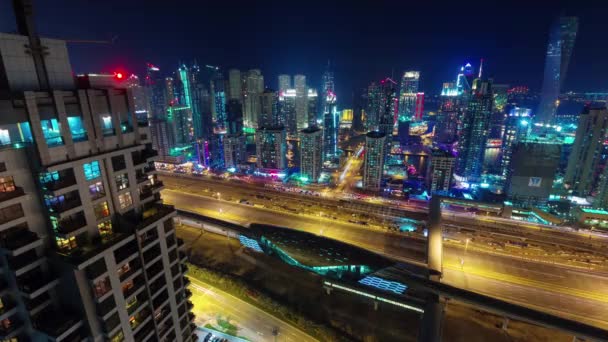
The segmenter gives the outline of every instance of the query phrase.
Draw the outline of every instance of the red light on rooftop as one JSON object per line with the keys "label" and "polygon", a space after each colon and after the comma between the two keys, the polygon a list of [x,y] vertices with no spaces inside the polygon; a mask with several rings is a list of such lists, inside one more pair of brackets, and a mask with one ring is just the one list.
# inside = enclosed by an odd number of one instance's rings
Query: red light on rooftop
{"label": "red light on rooftop", "polygon": [[116,78],[120,80],[124,78],[124,77],[123,73],[119,72],[116,72],[115,75]]}

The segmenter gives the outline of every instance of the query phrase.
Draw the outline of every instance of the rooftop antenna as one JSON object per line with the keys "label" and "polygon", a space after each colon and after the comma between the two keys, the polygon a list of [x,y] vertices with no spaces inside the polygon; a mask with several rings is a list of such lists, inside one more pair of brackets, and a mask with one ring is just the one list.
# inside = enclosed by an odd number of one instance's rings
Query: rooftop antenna
{"label": "rooftop antenna", "polygon": [[46,50],[47,48],[41,45],[40,37],[37,34],[34,22],[33,13],[33,7],[32,0],[13,0],[13,6],[16,20],[17,28],[19,34],[28,37],[29,45],[25,46],[29,49],[28,51],[32,56],[38,80],[39,86],[41,90],[46,90],[50,89],[48,78],[47,69],[44,61],[44,57],[47,53]]}
{"label": "rooftop antenna", "polygon": [[485,59],[481,58],[479,72],[478,78],[482,79],[481,78],[482,76],[483,64],[484,60]]}

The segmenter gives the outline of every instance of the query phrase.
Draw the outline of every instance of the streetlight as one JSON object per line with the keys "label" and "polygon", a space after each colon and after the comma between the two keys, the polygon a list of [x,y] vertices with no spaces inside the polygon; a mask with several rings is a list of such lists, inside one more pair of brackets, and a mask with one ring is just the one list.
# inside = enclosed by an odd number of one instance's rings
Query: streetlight
{"label": "streetlight", "polygon": [[221,200],[221,194],[222,193],[218,192],[217,192],[216,196],[217,194],[217,199],[220,200]]}

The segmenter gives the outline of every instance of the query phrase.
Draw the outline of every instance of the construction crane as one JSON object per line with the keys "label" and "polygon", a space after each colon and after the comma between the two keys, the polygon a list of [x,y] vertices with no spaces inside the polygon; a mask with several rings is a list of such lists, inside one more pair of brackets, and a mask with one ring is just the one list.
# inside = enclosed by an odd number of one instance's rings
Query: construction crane
{"label": "construction crane", "polygon": [[78,39],[61,39],[63,40],[67,43],[86,44],[113,44],[117,41],[118,37],[119,36],[115,35],[109,40],[98,40]]}

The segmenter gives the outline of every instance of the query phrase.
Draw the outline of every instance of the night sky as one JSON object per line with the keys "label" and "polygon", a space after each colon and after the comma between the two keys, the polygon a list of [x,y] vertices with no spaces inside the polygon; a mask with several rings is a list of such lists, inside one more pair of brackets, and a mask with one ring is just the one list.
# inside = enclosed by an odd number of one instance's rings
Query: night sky
{"label": "night sky", "polygon": [[[337,94],[341,106],[350,106],[353,89],[364,87],[371,81],[409,69],[422,71],[422,89],[431,94],[439,92],[442,82],[455,78],[458,67],[469,60],[476,67],[481,56],[486,60],[484,69],[496,82],[540,88],[549,27],[553,18],[561,13],[579,16],[580,26],[565,90],[586,91],[608,90],[608,16],[608,1],[488,1],[483,2],[387,1],[352,2],[342,1],[288,1],[170,1],[116,0],[94,1],[60,0],[34,0],[39,33],[44,36],[71,39],[92,39],[105,40],[117,35],[116,44],[70,44],[72,65],[77,73],[123,70],[141,74],[147,61],[166,71],[175,69],[180,61],[187,63],[196,58],[200,65],[210,64],[243,69],[260,68],[264,74],[266,86],[277,88],[276,76],[281,73],[303,73],[311,80],[312,86],[319,87],[320,77],[328,58],[335,67]],[[11,1],[3,0],[0,4],[0,32],[15,32]]]}

